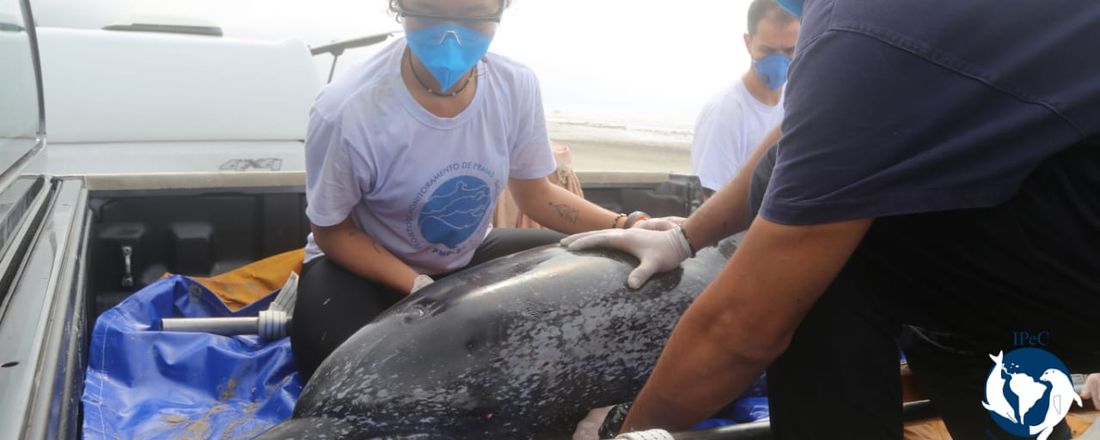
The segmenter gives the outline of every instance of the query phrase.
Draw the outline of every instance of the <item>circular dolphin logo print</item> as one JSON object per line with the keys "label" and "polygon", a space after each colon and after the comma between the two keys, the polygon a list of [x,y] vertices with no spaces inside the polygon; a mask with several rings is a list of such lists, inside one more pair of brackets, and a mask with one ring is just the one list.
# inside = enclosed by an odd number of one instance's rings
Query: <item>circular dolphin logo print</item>
{"label": "circular dolphin logo print", "polygon": [[987,378],[985,390],[985,400],[981,403],[990,413],[996,424],[1009,433],[1016,436],[1046,440],[1054,429],[1066,416],[1072,404],[1082,405],[1081,397],[1074,391],[1068,370],[1062,361],[1047,351],[1036,348],[1021,348],[1008,353],[1000,352],[990,357],[994,364]]}
{"label": "circular dolphin logo print", "polygon": [[478,229],[491,203],[491,191],[489,185],[481,179],[469,176],[459,176],[446,181],[435,190],[423,207],[418,218],[418,224],[421,234],[426,241],[447,246],[452,249],[456,248]]}

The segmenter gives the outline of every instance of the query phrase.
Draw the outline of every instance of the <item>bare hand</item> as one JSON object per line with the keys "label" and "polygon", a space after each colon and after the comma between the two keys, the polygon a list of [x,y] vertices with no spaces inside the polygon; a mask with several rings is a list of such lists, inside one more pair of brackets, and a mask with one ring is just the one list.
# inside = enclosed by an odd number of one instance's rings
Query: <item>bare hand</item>
{"label": "bare hand", "polygon": [[1081,394],[1082,398],[1091,400],[1095,409],[1100,409],[1100,373],[1088,374],[1084,384],[1084,389]]}

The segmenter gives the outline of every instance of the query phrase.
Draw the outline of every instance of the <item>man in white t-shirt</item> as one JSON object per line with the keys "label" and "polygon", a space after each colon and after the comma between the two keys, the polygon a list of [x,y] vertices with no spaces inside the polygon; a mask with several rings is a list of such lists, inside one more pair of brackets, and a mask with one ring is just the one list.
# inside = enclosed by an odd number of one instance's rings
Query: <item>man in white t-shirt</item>
{"label": "man in white t-shirt", "polygon": [[735,175],[747,158],[764,137],[766,133],[779,124],[783,117],[782,96],[788,66],[794,53],[800,25],[796,19],[777,5],[774,0],[754,0],[748,10],[748,32],[743,36],[746,48],[753,60],[752,66],[741,78],[706,104],[696,122],[691,154],[693,173],[699,176],[702,184],[709,194],[720,189]]}

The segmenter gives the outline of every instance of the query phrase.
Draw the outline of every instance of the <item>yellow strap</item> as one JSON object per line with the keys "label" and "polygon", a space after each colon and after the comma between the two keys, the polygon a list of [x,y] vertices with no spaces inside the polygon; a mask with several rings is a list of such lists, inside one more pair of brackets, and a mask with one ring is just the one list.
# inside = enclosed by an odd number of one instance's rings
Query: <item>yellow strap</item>
{"label": "yellow strap", "polygon": [[298,249],[269,257],[209,278],[193,277],[193,279],[216,294],[227,306],[231,311],[236,311],[260,299],[283,286],[291,272],[300,273],[304,256],[304,249]]}

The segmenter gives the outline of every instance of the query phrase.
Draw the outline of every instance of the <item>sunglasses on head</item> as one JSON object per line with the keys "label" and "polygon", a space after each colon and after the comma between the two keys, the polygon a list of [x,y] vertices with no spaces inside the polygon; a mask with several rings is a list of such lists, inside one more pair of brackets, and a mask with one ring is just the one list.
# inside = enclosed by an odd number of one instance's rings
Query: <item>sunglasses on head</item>
{"label": "sunglasses on head", "polygon": [[505,7],[505,0],[499,0],[496,10],[491,13],[480,13],[468,15],[455,15],[441,14],[428,10],[420,10],[405,0],[399,0],[397,3],[397,10],[398,16],[406,20],[406,24],[423,24],[428,25],[446,21],[453,22],[462,22],[475,24],[480,23],[500,23]]}

